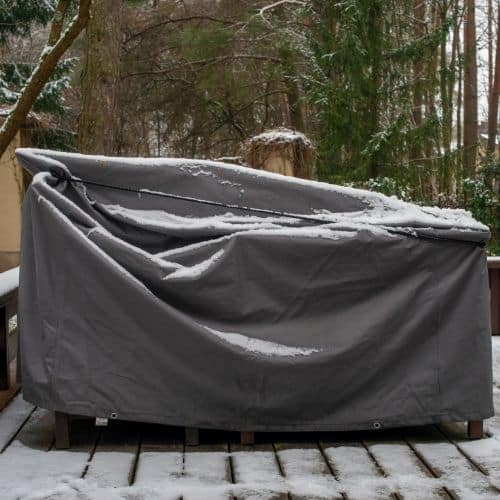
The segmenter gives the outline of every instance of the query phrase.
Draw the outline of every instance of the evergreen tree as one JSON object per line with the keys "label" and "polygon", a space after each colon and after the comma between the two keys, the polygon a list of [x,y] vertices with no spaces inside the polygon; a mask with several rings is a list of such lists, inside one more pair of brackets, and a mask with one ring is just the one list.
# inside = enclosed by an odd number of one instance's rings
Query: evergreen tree
{"label": "evergreen tree", "polygon": [[[356,0],[334,1],[312,0],[304,11],[310,27],[307,34],[312,70],[303,80],[309,100],[318,110],[319,125],[318,140],[320,159],[318,174],[324,180],[357,182],[376,177],[397,177],[401,184],[410,183],[419,190],[425,175],[424,184],[432,186],[432,176],[436,165],[429,159],[439,155],[442,146],[443,120],[434,103],[436,94],[443,103],[445,96],[440,95],[440,75],[445,80],[443,88],[447,89],[448,79],[455,77],[456,69],[446,66],[439,71],[436,66],[438,50],[457,20],[454,12],[441,18],[437,9],[438,2],[429,3],[426,24],[421,37],[415,38],[414,0]],[[419,120],[415,119],[415,102],[416,88],[420,97],[418,108]],[[432,198],[433,189],[429,188],[427,192],[418,192],[418,198]],[[423,151],[425,158],[414,158],[414,151]]]}
{"label": "evergreen tree", "polygon": [[9,35],[16,35],[25,36],[29,34],[33,24],[45,25],[51,20],[55,5],[55,0],[0,0],[0,43],[5,43]]}

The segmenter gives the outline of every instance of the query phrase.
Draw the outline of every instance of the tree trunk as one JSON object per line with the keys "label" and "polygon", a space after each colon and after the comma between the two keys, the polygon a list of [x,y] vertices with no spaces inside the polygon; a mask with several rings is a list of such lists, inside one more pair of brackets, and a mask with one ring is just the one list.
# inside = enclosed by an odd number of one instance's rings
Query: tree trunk
{"label": "tree trunk", "polygon": [[[433,133],[427,133],[424,140],[425,166],[425,172],[428,177],[428,181],[426,186],[427,194],[436,205],[439,201],[438,170],[438,161],[440,142],[439,134]],[[435,51],[428,56],[426,64],[426,79],[424,89],[424,99],[425,115],[427,120],[434,120],[438,115],[436,107],[436,85],[438,82],[437,77],[439,73],[438,68],[440,49],[438,46]],[[429,23],[432,31],[438,30],[440,25],[440,19],[437,3],[432,3],[428,13]]]}
{"label": "tree trunk", "polygon": [[[65,18],[58,5],[56,9],[53,25],[49,37],[49,41],[56,41],[52,43],[48,43],[41,55],[39,62],[23,90],[19,98],[0,130],[0,156],[3,154],[25,120],[34,103],[56,67],[59,60],[84,28],[88,20],[91,0],[80,0],[78,13],[61,36],[62,24],[58,19]],[[59,5],[66,3],[62,0]]]}
{"label": "tree trunk", "polygon": [[457,42],[458,73],[457,78],[458,83],[456,105],[456,137],[457,151],[460,151],[462,149],[463,139],[463,132],[462,127],[463,121],[462,117],[463,97],[463,53],[460,52],[461,47],[460,38]]}
{"label": "tree trunk", "polygon": [[488,99],[492,98],[491,97],[491,93],[493,82],[493,7],[492,0],[488,0],[487,5],[487,40],[488,62]]}
{"label": "tree trunk", "polygon": [[303,131],[304,129],[304,121],[301,104],[300,95],[300,91],[297,83],[293,77],[285,80],[287,91],[287,95],[289,111],[290,123],[291,127],[296,130]]}
{"label": "tree trunk", "polygon": [[[417,59],[413,66],[414,80],[413,113],[413,120],[416,128],[420,127],[422,123],[422,108],[423,102],[422,89],[423,67],[422,60]],[[424,0],[414,0],[414,7],[413,7],[415,22],[415,38],[420,39],[425,35],[425,17],[426,5]],[[416,144],[412,153],[413,158],[418,158],[420,155],[420,149]]]}
{"label": "tree trunk", "polygon": [[[457,76],[460,84],[460,58],[459,54],[460,34],[460,21],[457,19],[453,29],[452,38],[452,49],[449,67],[451,70],[448,79],[448,89],[447,93],[448,99],[448,107],[446,128],[447,140],[449,141],[450,169],[448,175],[447,184],[448,194],[452,200],[456,200],[457,192],[457,161],[453,154],[451,144],[453,133],[453,120],[454,92]],[[460,0],[454,0],[452,7],[452,14],[457,15],[460,9]],[[457,109],[460,103],[460,93],[457,96]],[[459,149],[458,138],[456,148]]]}
{"label": "tree trunk", "polygon": [[82,110],[79,121],[78,148],[80,152],[94,154],[116,154],[117,148],[118,114],[118,87],[120,71],[122,0],[94,0],[91,10],[86,32],[86,42],[82,80]]}
{"label": "tree trunk", "polygon": [[[380,124],[380,87],[381,83],[382,33],[382,28],[381,11],[379,3],[374,1],[374,5],[369,10],[369,19],[368,19],[372,40],[371,53],[371,59],[372,63],[371,67],[370,88],[370,120],[369,139],[372,139],[379,130]],[[376,179],[380,173],[380,169],[381,155],[380,151],[373,152],[369,161],[369,176]]]}
{"label": "tree trunk", "polygon": [[464,94],[463,157],[464,170],[466,175],[474,176],[476,169],[477,146],[478,132],[478,107],[477,84],[476,36],[475,15],[475,0],[466,0],[466,14],[464,22],[464,86],[463,90]]}
{"label": "tree trunk", "polygon": [[[487,151],[489,155],[496,157],[497,149],[498,121],[498,113],[500,90],[500,5],[497,4],[498,13],[495,59],[495,66],[493,74],[493,82],[490,91],[490,95],[488,119],[488,140]],[[497,200],[500,200],[500,175],[494,174],[489,180],[493,191]],[[498,223],[492,227],[493,238],[498,242],[500,238],[500,228]],[[500,203],[497,202],[496,206],[493,210],[497,221],[500,221]]]}
{"label": "tree trunk", "polygon": [[489,154],[494,154],[496,147],[496,141],[498,126],[498,110],[500,90],[500,7],[498,10],[497,35],[495,61],[495,66],[492,86],[490,90],[489,110],[488,117],[488,143],[487,150]]}

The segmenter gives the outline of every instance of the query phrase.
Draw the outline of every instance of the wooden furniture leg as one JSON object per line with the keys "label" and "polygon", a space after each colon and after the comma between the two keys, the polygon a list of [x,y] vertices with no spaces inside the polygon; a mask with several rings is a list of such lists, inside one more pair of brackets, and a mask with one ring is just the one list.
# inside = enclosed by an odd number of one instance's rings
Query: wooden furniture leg
{"label": "wooden furniture leg", "polygon": [[55,445],[56,449],[66,449],[70,448],[70,423],[68,414],[56,411],[55,414]]}
{"label": "wooden furniture leg", "polygon": [[467,434],[469,439],[481,439],[483,436],[483,423],[482,419],[477,421],[468,421],[467,426]]}
{"label": "wooden furniture leg", "polygon": [[254,432],[245,431],[241,431],[243,432],[240,432],[240,441],[241,445],[251,445],[255,444],[255,439]]}
{"label": "wooden furniture leg", "polygon": [[199,444],[199,430],[200,429],[196,428],[185,427],[185,444],[188,446],[198,446]]}

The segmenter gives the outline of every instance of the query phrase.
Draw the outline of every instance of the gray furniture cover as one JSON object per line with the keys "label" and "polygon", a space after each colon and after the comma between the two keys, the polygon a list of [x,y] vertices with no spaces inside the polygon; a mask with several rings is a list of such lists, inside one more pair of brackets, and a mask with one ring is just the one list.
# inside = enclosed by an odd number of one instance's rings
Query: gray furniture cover
{"label": "gray furniture cover", "polygon": [[[482,419],[493,415],[489,297],[484,243],[489,237],[488,228],[473,220],[468,212],[416,206],[372,192],[286,177],[227,164],[198,160],[95,157],[41,150],[18,149],[18,160],[35,176],[24,200],[20,289],[20,357],[25,399],[38,406],[75,414],[200,427],[242,430],[347,430]],[[229,204],[305,215],[315,220],[209,205],[154,194],[167,193]]]}

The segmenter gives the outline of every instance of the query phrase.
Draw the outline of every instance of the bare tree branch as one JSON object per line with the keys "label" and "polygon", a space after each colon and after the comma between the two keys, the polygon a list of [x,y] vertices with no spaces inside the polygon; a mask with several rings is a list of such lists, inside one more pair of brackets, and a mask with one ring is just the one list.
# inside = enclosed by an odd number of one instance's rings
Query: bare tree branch
{"label": "bare tree branch", "polygon": [[266,13],[280,6],[285,4],[302,6],[308,5],[306,1],[298,0],[278,0],[271,4],[265,6],[259,9],[256,15],[263,19],[266,24],[270,24],[265,17]]}
{"label": "bare tree branch", "polygon": [[122,77],[123,79],[136,76],[153,75],[161,75],[168,73],[174,69],[177,69],[185,67],[198,66],[204,66],[224,62],[231,60],[244,59],[248,59],[265,61],[277,63],[283,63],[282,59],[270,56],[245,54],[232,54],[234,55],[223,56],[199,60],[195,61],[191,61],[177,65],[173,65],[165,69],[130,73]]}
{"label": "bare tree branch", "polygon": [[48,45],[51,46],[55,44],[60,37],[69,5],[71,0],[59,0],[54,12],[50,33],[48,39]]}
{"label": "bare tree branch", "polygon": [[169,18],[159,22],[150,25],[134,33],[125,40],[125,44],[136,38],[142,36],[147,33],[158,28],[169,24],[180,23],[188,22],[198,20],[202,20],[227,25],[231,25],[239,24],[234,21],[218,18],[206,15],[195,15],[186,17],[178,18]]}

